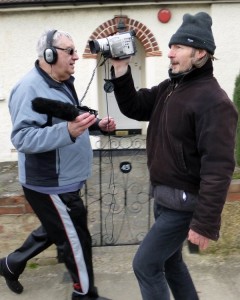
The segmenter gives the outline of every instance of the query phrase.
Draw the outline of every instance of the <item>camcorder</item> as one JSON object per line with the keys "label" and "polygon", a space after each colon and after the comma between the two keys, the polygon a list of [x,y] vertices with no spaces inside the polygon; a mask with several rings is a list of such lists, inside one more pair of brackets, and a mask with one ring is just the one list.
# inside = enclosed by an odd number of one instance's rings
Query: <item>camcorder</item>
{"label": "camcorder", "polygon": [[127,58],[133,55],[135,55],[136,51],[136,46],[134,37],[136,34],[134,30],[126,32],[122,32],[113,36],[110,36],[105,38],[93,40],[89,41],[89,45],[91,53],[94,54],[101,52],[102,54],[105,58],[122,59]]}

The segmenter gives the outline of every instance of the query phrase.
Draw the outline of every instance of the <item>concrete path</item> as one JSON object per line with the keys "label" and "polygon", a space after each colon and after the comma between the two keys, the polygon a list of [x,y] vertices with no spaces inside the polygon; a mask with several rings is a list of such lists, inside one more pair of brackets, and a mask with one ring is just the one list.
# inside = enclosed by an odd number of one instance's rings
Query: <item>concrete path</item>
{"label": "concrete path", "polygon": [[[184,256],[190,270],[199,294],[200,300],[236,300],[240,299],[240,255],[233,255],[226,257],[218,257],[213,255],[189,254],[187,247],[184,247]],[[93,249],[94,257],[94,265],[96,281],[100,294],[114,300],[141,300],[141,297],[137,282],[133,273],[131,265],[134,254],[138,246],[120,246],[118,247],[105,247]],[[27,268],[21,277],[21,281],[24,286],[24,292],[20,295],[16,295],[9,291],[5,284],[4,278],[0,277],[0,300],[70,300],[72,289],[70,280],[67,272],[63,264],[54,264],[56,265],[40,266],[35,269]]]}

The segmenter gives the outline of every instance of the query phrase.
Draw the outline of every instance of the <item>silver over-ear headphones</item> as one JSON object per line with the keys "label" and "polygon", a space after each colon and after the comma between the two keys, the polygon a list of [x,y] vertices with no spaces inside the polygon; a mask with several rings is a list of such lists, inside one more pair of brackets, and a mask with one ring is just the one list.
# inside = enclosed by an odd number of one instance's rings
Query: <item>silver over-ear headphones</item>
{"label": "silver over-ear headphones", "polygon": [[57,30],[50,30],[47,34],[47,46],[45,50],[44,51],[44,57],[45,61],[49,64],[55,64],[57,62],[58,54],[57,56],[57,51],[52,45],[53,41],[53,37]]}

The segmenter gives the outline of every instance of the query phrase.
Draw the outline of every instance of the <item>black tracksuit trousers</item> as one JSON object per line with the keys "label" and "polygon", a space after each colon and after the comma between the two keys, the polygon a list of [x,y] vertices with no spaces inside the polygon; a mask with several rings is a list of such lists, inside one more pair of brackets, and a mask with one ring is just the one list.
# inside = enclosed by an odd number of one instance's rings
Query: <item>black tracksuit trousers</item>
{"label": "black tracksuit trousers", "polygon": [[61,249],[63,260],[72,278],[74,284],[79,284],[81,293],[85,294],[89,294],[95,293],[92,257],[92,243],[91,236],[88,229],[87,218],[87,211],[79,194],[79,191],[53,195],[43,194],[23,187],[24,193],[27,200],[38,217],[42,225],[31,233],[20,248],[17,249],[12,253],[8,255],[7,260],[8,266],[13,274],[18,276],[23,272],[28,260],[40,253],[54,243]]}

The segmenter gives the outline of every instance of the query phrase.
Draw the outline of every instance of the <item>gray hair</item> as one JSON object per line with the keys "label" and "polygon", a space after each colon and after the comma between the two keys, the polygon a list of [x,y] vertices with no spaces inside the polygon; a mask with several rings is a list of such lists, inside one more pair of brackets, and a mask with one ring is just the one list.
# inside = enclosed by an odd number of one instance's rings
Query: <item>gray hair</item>
{"label": "gray hair", "polygon": [[[196,60],[193,64],[193,66],[197,68],[201,68],[208,60],[210,58],[213,62],[216,59],[213,54],[211,54],[208,52],[206,52],[206,53],[202,58],[197,61]],[[193,48],[192,53],[192,55],[193,57],[197,49]]]}
{"label": "gray hair", "polygon": [[[54,29],[47,29],[49,30],[45,30],[40,37],[37,43],[36,49],[38,57],[38,58],[42,58],[44,55],[44,51],[47,47],[47,36],[49,32],[53,30]],[[71,36],[68,32],[57,30],[54,34],[52,44],[53,46],[57,46],[57,43],[59,39],[61,36],[65,36],[71,40],[73,40]]]}

